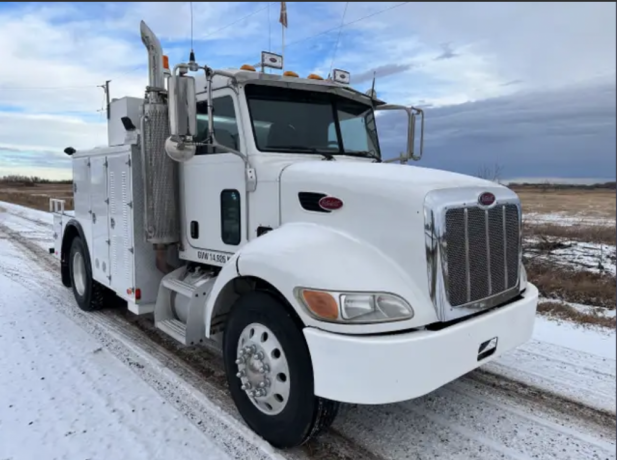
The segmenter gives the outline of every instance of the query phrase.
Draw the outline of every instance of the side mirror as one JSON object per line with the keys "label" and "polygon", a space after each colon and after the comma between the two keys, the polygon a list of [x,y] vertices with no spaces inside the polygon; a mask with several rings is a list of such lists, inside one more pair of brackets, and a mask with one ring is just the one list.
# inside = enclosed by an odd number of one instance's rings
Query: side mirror
{"label": "side mirror", "polygon": [[[386,104],[375,107],[375,111],[386,110],[404,110],[408,116],[407,135],[407,145],[405,153],[401,153],[400,157],[384,160],[384,162],[389,162],[398,161],[403,164],[410,160],[417,161],[421,159],[423,151],[424,116],[424,112],[420,109],[412,107],[408,107],[400,105]],[[415,132],[417,116],[420,116],[421,125],[420,132],[420,141],[419,154],[415,155]]]}
{"label": "side mirror", "polygon": [[193,143],[193,137],[197,135],[196,92],[195,80],[193,77],[181,75],[170,75],[168,82],[168,102],[170,133],[170,137],[166,140],[165,145],[166,152],[173,160],[181,162],[186,161],[194,156],[196,149]]}
{"label": "side mirror", "polygon": [[192,137],[197,134],[196,95],[195,79],[189,76],[173,75],[169,79],[169,88],[168,90],[169,98],[168,102],[169,106],[170,130],[171,136]]}

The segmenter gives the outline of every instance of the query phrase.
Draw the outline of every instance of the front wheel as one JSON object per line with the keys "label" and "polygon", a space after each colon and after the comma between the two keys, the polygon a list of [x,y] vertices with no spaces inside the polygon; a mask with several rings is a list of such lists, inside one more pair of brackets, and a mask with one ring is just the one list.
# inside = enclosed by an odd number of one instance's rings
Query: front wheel
{"label": "front wheel", "polygon": [[232,307],[223,339],[224,360],[228,383],[233,400],[241,415],[252,430],[276,447],[287,448],[300,445],[330,426],[338,413],[339,403],[314,396],[314,384],[311,358],[302,332],[281,301],[266,292],[251,292],[242,296]]}

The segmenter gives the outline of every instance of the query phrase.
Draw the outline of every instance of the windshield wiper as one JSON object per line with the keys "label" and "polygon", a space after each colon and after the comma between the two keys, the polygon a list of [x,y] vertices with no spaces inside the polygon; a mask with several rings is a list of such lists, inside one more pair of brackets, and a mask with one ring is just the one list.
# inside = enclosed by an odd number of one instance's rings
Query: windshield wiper
{"label": "windshield wiper", "polygon": [[357,151],[340,153],[343,155],[353,156],[360,157],[367,157],[372,158],[377,162],[382,162],[381,158],[373,151],[369,151]]}
{"label": "windshield wiper", "polygon": [[301,152],[306,152],[318,154],[323,156],[325,160],[330,161],[336,159],[331,153],[327,152],[321,151],[314,147],[289,146],[281,146],[279,145],[275,148],[280,149],[287,149],[292,151]]}

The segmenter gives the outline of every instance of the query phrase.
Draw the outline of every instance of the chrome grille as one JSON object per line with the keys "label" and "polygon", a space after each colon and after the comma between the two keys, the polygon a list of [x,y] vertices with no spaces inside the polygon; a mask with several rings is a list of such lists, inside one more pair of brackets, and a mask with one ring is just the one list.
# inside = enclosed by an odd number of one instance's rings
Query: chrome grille
{"label": "chrome grille", "polygon": [[476,207],[470,207],[447,209],[445,217],[445,261],[447,272],[446,290],[451,307],[459,306],[484,299],[514,288],[517,284],[519,273],[519,247],[520,243],[519,210],[515,204],[504,204],[487,210]]}

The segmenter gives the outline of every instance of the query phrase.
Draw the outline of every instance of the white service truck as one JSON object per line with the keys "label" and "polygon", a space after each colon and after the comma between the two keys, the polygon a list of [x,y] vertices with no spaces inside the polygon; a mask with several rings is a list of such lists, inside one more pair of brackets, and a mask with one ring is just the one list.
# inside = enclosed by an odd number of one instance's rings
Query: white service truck
{"label": "white service truck", "polygon": [[[327,80],[312,74],[303,79],[293,72],[266,73],[268,67],[282,70],[282,56],[264,52],[260,64],[222,72],[196,63],[194,57],[170,70],[158,39],[142,21],[140,34],[148,52],[149,80],[144,99],[128,97],[112,100],[108,109],[108,146],[87,151],[65,148],[73,163],[74,212],[64,212],[62,201],[52,200],[55,219],[55,247],[50,249],[61,261],[61,282],[72,289],[78,306],[86,312],[105,307],[107,294],[125,299],[130,311],[138,315],[153,313],[156,327],[187,346],[220,337],[229,389],[240,414],[253,430],[278,448],[300,445],[333,422],[340,403],[385,404],[421,397],[527,341],[532,333],[538,298],[538,289],[527,281],[522,261],[520,200],[513,191],[496,183],[450,172],[382,161],[374,113],[383,110],[400,110],[408,116],[407,151],[398,158],[402,164],[421,155],[414,152],[416,123],[423,127],[423,113],[418,109],[386,104],[371,90],[364,94],[349,86],[349,73],[337,70]],[[205,78],[198,84],[187,72],[203,71]]]}

